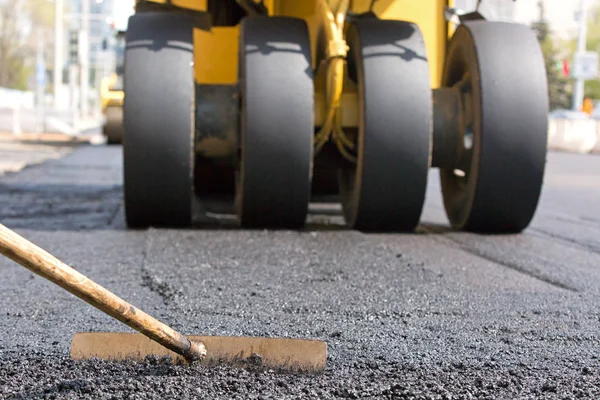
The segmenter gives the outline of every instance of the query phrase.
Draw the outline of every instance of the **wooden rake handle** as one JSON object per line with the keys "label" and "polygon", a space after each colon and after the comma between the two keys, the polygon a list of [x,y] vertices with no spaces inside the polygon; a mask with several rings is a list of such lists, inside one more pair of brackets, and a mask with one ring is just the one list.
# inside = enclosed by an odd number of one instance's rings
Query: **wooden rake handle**
{"label": "wooden rake handle", "polygon": [[130,304],[54,257],[50,254],[4,226],[0,223],[0,252],[4,255],[35,273],[51,281],[95,307],[169,349],[181,355],[189,362],[202,359],[206,356],[206,349],[202,343],[190,341],[187,337],[179,333],[168,326]]}

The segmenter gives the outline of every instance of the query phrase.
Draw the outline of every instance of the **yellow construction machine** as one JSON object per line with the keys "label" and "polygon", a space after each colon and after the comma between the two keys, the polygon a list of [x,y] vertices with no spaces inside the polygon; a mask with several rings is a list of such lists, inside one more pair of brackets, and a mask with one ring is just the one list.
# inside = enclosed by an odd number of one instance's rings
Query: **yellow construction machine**
{"label": "yellow construction machine", "polygon": [[114,46],[115,58],[115,67],[113,72],[109,76],[102,78],[100,91],[102,112],[105,118],[103,129],[103,133],[109,144],[118,144],[122,143],[123,135],[123,101],[124,97],[123,86],[123,71],[124,63],[125,35],[125,31],[119,31],[115,36],[116,41]]}
{"label": "yellow construction machine", "polygon": [[225,196],[233,205],[241,228],[300,229],[305,225],[310,201],[326,193],[341,204],[348,228],[369,232],[413,231],[421,219],[430,167],[439,169],[444,206],[452,228],[477,232],[518,233],[528,226],[536,210],[542,186],[546,155],[548,100],[544,60],[535,33],[525,25],[487,20],[477,11],[461,14],[446,0],[139,0],[127,27],[124,74],[124,192],[126,219],[129,228],[192,225],[195,207]]}

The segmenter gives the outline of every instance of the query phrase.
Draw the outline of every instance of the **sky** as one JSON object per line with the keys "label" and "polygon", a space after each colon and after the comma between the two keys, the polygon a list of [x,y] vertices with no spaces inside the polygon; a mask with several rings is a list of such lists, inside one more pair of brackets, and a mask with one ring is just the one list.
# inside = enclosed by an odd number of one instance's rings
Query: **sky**
{"label": "sky", "polygon": [[129,16],[133,14],[133,8],[136,0],[114,0],[114,16],[115,20],[116,28],[120,30],[126,30],[128,20]]}

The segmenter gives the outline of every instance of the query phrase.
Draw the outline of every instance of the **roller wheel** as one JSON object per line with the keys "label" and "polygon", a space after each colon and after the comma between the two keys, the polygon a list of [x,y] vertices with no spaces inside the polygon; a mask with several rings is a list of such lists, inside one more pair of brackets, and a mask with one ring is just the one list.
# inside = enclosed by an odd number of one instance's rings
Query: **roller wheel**
{"label": "roller wheel", "polygon": [[517,233],[525,229],[533,218],[541,191],[547,150],[547,135],[548,95],[544,59],[535,34],[526,26],[502,22],[472,21],[460,26],[451,40],[444,69],[442,86],[461,85],[463,108],[464,147],[456,168],[440,169],[443,198],[447,215],[453,227],[475,232],[502,233]]}
{"label": "roller wheel", "polygon": [[348,162],[340,171],[340,195],[346,222],[351,228],[366,231],[412,231],[418,224],[424,204],[429,164],[430,140],[432,125],[432,97],[428,64],[423,36],[417,26],[410,22],[365,18],[352,23],[347,32],[349,78],[357,84],[359,99],[359,121],[356,164]]}
{"label": "roller wheel", "polygon": [[191,223],[192,215],[194,156],[194,103],[195,99],[193,37],[194,19],[188,16],[171,13],[143,12],[130,18],[126,38],[124,77],[124,125],[126,134],[124,138],[124,188],[126,221],[129,227],[168,226],[184,226]]}
{"label": "roller wheel", "polygon": [[106,138],[108,144],[121,144],[123,139],[123,111],[122,107],[114,106],[107,107],[105,112],[106,116],[106,122],[103,128],[103,132]]}
{"label": "roller wheel", "polygon": [[296,229],[305,225],[311,189],[314,120],[313,79],[309,33],[304,20],[285,17],[267,17],[259,16],[246,18],[241,22],[240,37],[240,69],[241,102],[240,153],[236,182],[236,208],[242,226],[250,228]]}

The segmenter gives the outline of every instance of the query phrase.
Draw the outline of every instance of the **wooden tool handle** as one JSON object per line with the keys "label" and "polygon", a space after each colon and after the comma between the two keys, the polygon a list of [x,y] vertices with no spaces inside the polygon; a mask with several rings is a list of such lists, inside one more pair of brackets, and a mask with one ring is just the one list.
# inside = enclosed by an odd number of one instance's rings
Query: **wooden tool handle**
{"label": "wooden tool handle", "polygon": [[189,361],[201,359],[206,356],[206,349],[202,343],[192,342],[188,338],[130,304],[54,257],[50,254],[4,226],[0,223],[0,252],[4,255],[35,273],[51,281],[95,307],[159,343],[165,347],[183,356]]}

